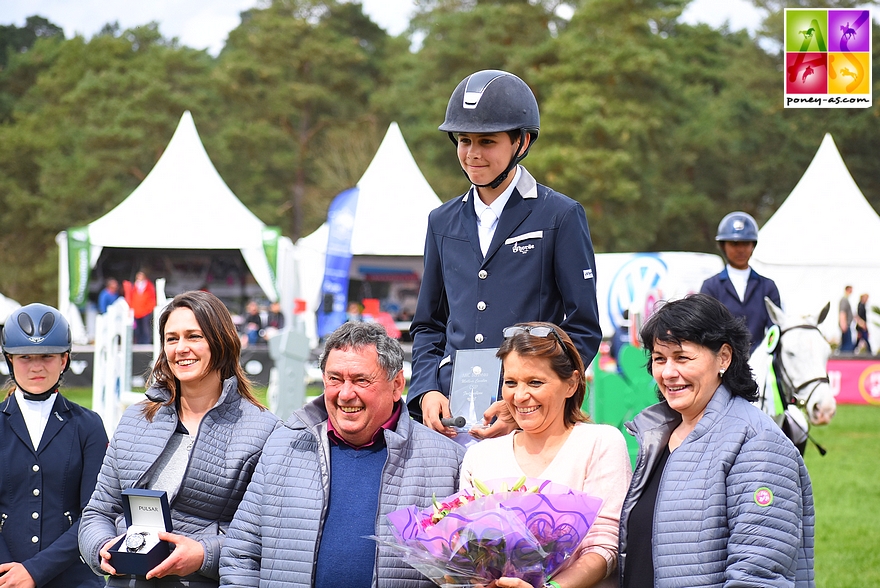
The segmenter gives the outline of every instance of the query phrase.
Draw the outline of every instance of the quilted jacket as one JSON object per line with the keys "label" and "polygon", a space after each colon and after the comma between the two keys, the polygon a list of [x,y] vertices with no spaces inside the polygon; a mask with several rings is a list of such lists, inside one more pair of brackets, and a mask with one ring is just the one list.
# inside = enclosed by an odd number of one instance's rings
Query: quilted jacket
{"label": "quilted jacket", "polygon": [[[111,577],[108,586],[213,587],[219,582],[219,556],[225,533],[250,480],[266,440],[279,422],[275,415],[252,404],[237,393],[237,379],[233,377],[223,381],[223,390],[217,403],[202,419],[183,482],[176,496],[169,497],[173,531],[201,542],[205,552],[204,563],[199,571],[184,578],[173,576],[146,582],[129,576]],[[174,406],[162,406],[150,423],[142,414],[143,404],[136,404],[126,410],[112,438],[99,475],[96,489],[83,513],[79,534],[80,552],[95,572],[101,575],[99,550],[107,541],[124,533],[126,528],[121,497],[122,489],[145,488],[153,473],[153,468],[177,426],[178,416]],[[165,388],[152,387],[147,392],[147,398],[164,402],[171,396]]]}
{"label": "quilted jacket", "polygon": [[[814,506],[810,479],[800,453],[770,418],[743,398],[733,396],[723,385],[717,389],[695,429],[670,456],[661,478],[655,509],[653,545],[655,584],[658,588],[737,587],[814,587]],[[646,474],[651,471],[681,417],[663,401],[642,411],[626,428],[638,438],[640,447],[635,471],[621,516],[619,566],[622,579],[626,563],[627,525],[629,516],[646,483]]]}
{"label": "quilted jacket", "polygon": [[[328,504],[330,480],[329,466],[330,450],[327,435],[327,414],[322,396],[298,411],[269,438],[246,495],[230,528],[221,555],[221,584],[225,586],[312,587],[322,526]],[[376,518],[376,535],[387,540],[391,537],[386,518],[387,513],[411,505],[426,507],[431,504],[432,494],[442,498],[457,491],[459,466],[464,452],[462,446],[411,420],[404,405],[396,429],[384,431],[388,456],[382,475],[379,509]],[[372,586],[384,588],[428,588],[435,585],[383,546],[379,544]],[[340,554],[340,564],[344,565],[344,554]]]}

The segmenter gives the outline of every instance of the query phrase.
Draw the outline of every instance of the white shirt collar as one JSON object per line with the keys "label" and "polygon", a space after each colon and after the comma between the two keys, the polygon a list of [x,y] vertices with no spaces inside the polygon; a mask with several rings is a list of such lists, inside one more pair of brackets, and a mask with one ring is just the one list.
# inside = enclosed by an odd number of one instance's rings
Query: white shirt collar
{"label": "white shirt collar", "polygon": [[744,301],[745,293],[747,288],[748,280],[752,271],[750,267],[743,269],[737,269],[728,264],[727,265],[728,276],[741,302]]}
{"label": "white shirt collar", "polygon": [[17,401],[29,433],[35,451],[38,447],[47,423],[53,409],[57,396],[57,392],[53,393],[49,398],[44,401],[40,401],[26,400],[21,390],[16,387],[15,396]]}
{"label": "white shirt collar", "polygon": [[476,187],[472,185],[469,194],[473,194],[473,198],[474,208],[477,218],[480,218],[481,213],[488,207],[495,213],[496,218],[500,218],[502,212],[519,181],[522,175],[521,167],[517,164],[515,173],[513,179],[500,196],[493,201],[491,205],[486,205],[477,195]]}

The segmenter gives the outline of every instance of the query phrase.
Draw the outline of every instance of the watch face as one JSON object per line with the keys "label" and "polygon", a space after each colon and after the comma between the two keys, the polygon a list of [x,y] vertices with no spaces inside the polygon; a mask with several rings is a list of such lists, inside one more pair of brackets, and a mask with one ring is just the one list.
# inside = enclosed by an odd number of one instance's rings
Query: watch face
{"label": "watch face", "polygon": [[143,534],[139,533],[129,535],[126,539],[126,546],[128,550],[132,551],[136,551],[142,548],[146,542]]}

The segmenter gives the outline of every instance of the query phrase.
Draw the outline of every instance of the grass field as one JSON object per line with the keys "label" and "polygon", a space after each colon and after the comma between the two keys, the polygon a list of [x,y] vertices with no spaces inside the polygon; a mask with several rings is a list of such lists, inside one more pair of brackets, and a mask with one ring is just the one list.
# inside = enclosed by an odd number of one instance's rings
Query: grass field
{"label": "grass field", "polygon": [[813,429],[814,438],[829,451],[823,458],[813,446],[807,449],[806,461],[812,480],[817,513],[816,538],[816,588],[863,588],[880,586],[880,473],[880,406],[841,405],[830,426]]}
{"label": "grass field", "polygon": [[[880,587],[880,481],[880,406],[840,405],[831,426],[813,429],[813,437],[829,451],[823,458],[812,445],[807,448],[806,461],[812,480],[817,514],[816,535],[816,588],[857,588]],[[73,401],[87,406],[91,406],[91,389],[64,389],[64,394]],[[256,389],[259,399],[264,402],[266,389]],[[309,394],[321,391],[309,389]]]}

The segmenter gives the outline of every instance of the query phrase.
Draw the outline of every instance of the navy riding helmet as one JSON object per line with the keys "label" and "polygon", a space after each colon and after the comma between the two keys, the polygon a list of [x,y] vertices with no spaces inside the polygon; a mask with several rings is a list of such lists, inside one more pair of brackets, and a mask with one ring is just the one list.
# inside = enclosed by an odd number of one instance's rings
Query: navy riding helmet
{"label": "navy riding helmet", "polygon": [[[68,322],[57,309],[40,303],[33,303],[18,309],[11,314],[5,324],[0,342],[11,376],[15,381],[15,376],[10,355],[43,354],[56,354],[69,353],[71,349],[71,332]],[[51,389],[41,394],[25,394],[30,399],[44,399],[57,390],[61,380],[59,380]],[[69,354],[61,374],[69,369],[70,361]]]}
{"label": "navy riding helmet", "polygon": [[738,242],[743,241],[754,242],[758,242],[758,225],[754,218],[745,212],[737,211],[728,214],[723,218],[719,224],[716,239],[717,242]]}
{"label": "navy riding helmet", "polygon": [[520,146],[524,144],[525,134],[531,135],[530,145],[514,155],[506,170],[492,182],[483,186],[498,187],[517,163],[526,157],[531,146],[537,139],[540,126],[540,119],[537,101],[529,86],[517,76],[501,70],[482,70],[468,76],[458,84],[448,102],[445,119],[438,130],[447,132],[451,140],[457,145],[456,133],[489,133],[520,131]]}

